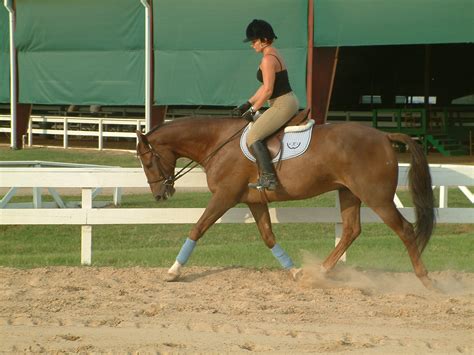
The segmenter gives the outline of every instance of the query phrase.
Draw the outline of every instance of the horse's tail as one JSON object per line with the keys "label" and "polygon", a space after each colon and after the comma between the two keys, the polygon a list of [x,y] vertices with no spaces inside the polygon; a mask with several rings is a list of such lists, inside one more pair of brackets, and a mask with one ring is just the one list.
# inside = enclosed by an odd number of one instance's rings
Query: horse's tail
{"label": "horse's tail", "polygon": [[434,195],[433,195],[431,175],[426,157],[420,145],[407,135],[399,133],[388,134],[388,138],[392,141],[401,142],[407,145],[412,157],[408,174],[409,183],[409,187],[415,208],[416,217],[415,232],[416,242],[421,254],[428,243],[432,234],[435,224]]}

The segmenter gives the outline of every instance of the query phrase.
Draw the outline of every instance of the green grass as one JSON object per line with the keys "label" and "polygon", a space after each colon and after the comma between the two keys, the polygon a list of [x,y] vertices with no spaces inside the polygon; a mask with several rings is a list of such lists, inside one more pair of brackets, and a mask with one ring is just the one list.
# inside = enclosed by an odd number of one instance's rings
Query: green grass
{"label": "green grass", "polygon": [[[93,266],[170,266],[192,226],[188,225],[121,225],[117,226],[93,226]],[[0,265],[18,267],[37,267],[49,265],[80,265],[80,226],[0,226]],[[254,224],[220,224],[212,227],[201,241],[189,265],[261,267],[271,268],[279,266],[264,245]],[[384,224],[364,224],[362,234],[349,250],[348,265],[395,271],[408,271],[412,269],[405,248],[397,236]],[[424,260],[430,270],[452,269],[474,271],[474,265],[472,261],[474,230],[474,225],[438,225],[434,235],[424,254]],[[301,263],[302,251],[307,251],[319,259],[325,258],[334,246],[334,224],[274,224],[273,228],[278,240],[292,256],[297,264]],[[156,203],[150,195],[124,195],[122,207],[198,208],[205,207],[209,198],[210,193],[177,193],[171,200]],[[272,203],[270,207],[325,207],[334,206],[335,193],[329,193],[312,199],[282,203]],[[465,206],[465,199],[450,192],[452,207]],[[404,201],[409,199],[408,193],[403,191],[399,194]]]}
{"label": "green grass", "polygon": [[67,149],[41,148],[31,148],[19,150],[12,150],[6,147],[0,147],[0,161],[27,161],[36,160],[58,162],[63,162],[83,164],[90,164],[114,166],[129,167],[140,167],[140,164],[134,153],[108,151]]}
{"label": "green grass", "polygon": [[[170,266],[189,232],[191,225],[129,225],[125,226],[93,226],[93,266]],[[0,251],[0,265],[14,267],[36,267],[60,265],[80,265],[80,226],[1,226]],[[188,265],[219,266],[265,267],[272,268],[279,266],[260,239],[256,226],[252,224],[214,225],[199,243]],[[366,224],[360,237],[348,251],[348,264],[368,268],[395,271],[411,271],[411,265],[403,244],[384,224]],[[474,250],[474,227],[463,225],[439,225],[424,254],[424,260],[430,270],[453,269],[474,272],[472,257]],[[334,240],[334,226],[330,224],[275,224],[273,228],[279,242],[300,265],[303,249],[319,259],[326,257],[333,248]]]}
{"label": "green grass", "polygon": [[[192,225],[114,225],[93,227],[93,266],[171,266]],[[27,268],[60,265],[80,265],[80,226],[0,226],[0,266]],[[260,267],[279,268],[278,264],[263,243],[254,224],[220,224],[212,227],[201,240],[188,265]],[[392,271],[411,271],[412,267],[403,245],[397,236],[383,224],[364,224],[362,234],[348,251],[348,265]],[[422,257],[430,271],[450,269],[474,272],[472,257],[474,250],[474,225],[438,225],[430,243]],[[307,251],[319,259],[324,259],[334,247],[334,224],[274,224],[273,228],[277,239],[299,265],[302,261],[302,251]],[[57,161],[130,167],[140,167],[134,154],[126,153],[36,148],[17,151],[0,148],[0,160],[34,160]],[[160,207],[164,208],[181,207],[205,207],[210,197],[209,193],[178,193],[170,200],[156,203],[151,194],[123,196],[122,207]],[[335,205],[335,193],[331,192],[309,200],[273,203],[270,207],[329,207]],[[449,207],[473,207],[458,189],[449,189]],[[407,191],[399,191],[399,197],[406,206],[413,206]],[[16,197],[12,202],[32,201],[30,196]],[[64,200],[78,200],[80,197],[69,197]],[[44,201],[52,200],[45,196]]]}
{"label": "green grass", "polygon": [[[12,150],[7,147],[0,147],[0,161],[31,161],[36,160],[52,162],[63,162],[81,164],[88,164],[112,166],[140,168],[140,163],[134,152],[116,151],[109,150],[105,151],[101,151],[90,149],[72,149],[50,148],[31,148],[20,150]],[[185,158],[180,158],[177,163],[177,167],[183,167],[189,160]]]}

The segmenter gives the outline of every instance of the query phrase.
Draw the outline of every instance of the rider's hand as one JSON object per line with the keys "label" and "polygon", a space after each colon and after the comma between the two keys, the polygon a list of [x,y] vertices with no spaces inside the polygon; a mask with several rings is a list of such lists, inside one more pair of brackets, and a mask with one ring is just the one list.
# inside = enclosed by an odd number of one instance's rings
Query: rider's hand
{"label": "rider's hand", "polygon": [[246,119],[247,121],[252,122],[255,120],[255,116],[256,112],[253,108],[254,107],[250,107],[248,110],[243,113],[242,118]]}
{"label": "rider's hand", "polygon": [[232,115],[238,116],[242,116],[245,112],[249,110],[249,108],[253,105],[248,101],[243,104],[237,107],[232,110]]}

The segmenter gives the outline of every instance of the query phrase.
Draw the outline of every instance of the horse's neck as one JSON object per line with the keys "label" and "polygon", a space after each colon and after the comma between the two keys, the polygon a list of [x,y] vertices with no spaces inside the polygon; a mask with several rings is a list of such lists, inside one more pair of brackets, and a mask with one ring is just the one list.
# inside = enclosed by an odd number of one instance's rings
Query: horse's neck
{"label": "horse's neck", "polygon": [[198,162],[201,162],[214,151],[227,139],[226,133],[229,137],[243,125],[236,125],[234,120],[215,119],[210,118],[208,119],[190,119],[172,122],[161,127],[154,134],[154,140],[156,144],[165,144],[171,147],[178,157],[185,157]]}

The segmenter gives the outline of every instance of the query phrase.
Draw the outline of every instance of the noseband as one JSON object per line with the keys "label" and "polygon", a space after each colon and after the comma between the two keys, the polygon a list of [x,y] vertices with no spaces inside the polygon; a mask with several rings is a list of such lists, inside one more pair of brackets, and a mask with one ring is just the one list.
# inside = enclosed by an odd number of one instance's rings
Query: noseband
{"label": "noseband", "polygon": [[153,156],[157,159],[157,165],[159,172],[161,176],[159,179],[151,181],[147,180],[148,184],[156,183],[161,182],[163,181],[163,185],[168,186],[173,186],[175,181],[176,181],[176,177],[173,173],[171,176],[166,176],[163,167],[161,163],[162,161],[171,166],[172,164],[166,161],[155,151],[154,150],[151,145],[147,144],[147,148],[149,149],[144,152],[137,153],[137,155],[141,157],[142,156],[150,153]]}

